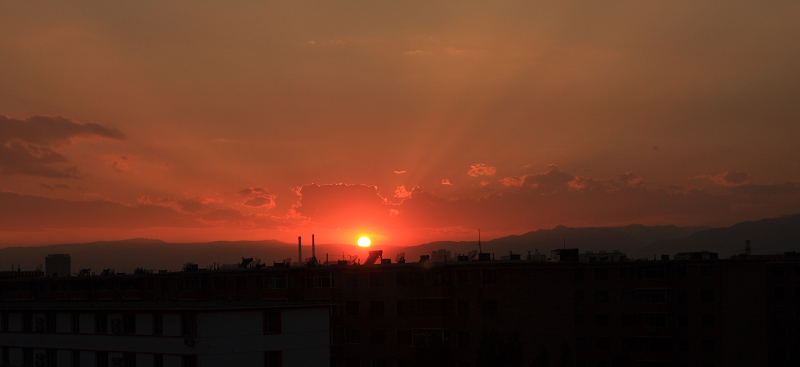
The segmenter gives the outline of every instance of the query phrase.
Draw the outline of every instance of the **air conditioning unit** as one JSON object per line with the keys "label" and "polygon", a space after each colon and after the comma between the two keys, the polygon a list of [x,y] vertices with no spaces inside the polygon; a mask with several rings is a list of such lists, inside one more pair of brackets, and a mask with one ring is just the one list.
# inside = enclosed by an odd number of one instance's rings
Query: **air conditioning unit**
{"label": "air conditioning unit", "polygon": [[36,318],[34,321],[34,330],[37,332],[43,332],[44,330],[44,319],[42,318]]}
{"label": "air conditioning unit", "polygon": [[112,367],[122,367],[123,365],[123,358],[119,357],[113,357],[111,363]]}
{"label": "air conditioning unit", "polygon": [[38,367],[45,367],[45,354],[43,353],[36,353],[35,356],[35,366]]}

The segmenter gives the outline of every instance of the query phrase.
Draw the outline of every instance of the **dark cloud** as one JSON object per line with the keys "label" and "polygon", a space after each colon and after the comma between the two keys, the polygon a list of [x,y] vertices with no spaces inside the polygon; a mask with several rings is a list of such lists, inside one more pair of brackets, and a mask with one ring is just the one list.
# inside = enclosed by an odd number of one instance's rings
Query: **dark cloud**
{"label": "dark cloud", "polygon": [[274,196],[257,196],[244,201],[243,205],[251,207],[274,207],[275,205],[274,200]]}
{"label": "dark cloud", "polygon": [[268,190],[262,187],[255,187],[251,188],[246,188],[239,191],[239,195],[248,198],[241,204],[249,207],[265,207],[268,209],[274,208],[276,205],[275,200],[277,197],[277,195],[269,194]]}
{"label": "dark cloud", "polygon": [[79,178],[77,167],[73,166],[62,168],[54,167],[54,165],[68,162],[67,157],[48,148],[20,142],[8,140],[0,144],[0,174],[8,175],[13,174],[20,174],[52,178]]}
{"label": "dark cloud", "polygon": [[750,184],[740,185],[731,189],[732,192],[743,195],[752,196],[792,196],[800,194],[800,184],[796,183],[788,183],[784,184],[762,185]]}
{"label": "dark cloud", "polygon": [[239,195],[242,196],[249,196],[255,194],[268,194],[268,192],[265,188],[259,187],[255,187],[253,188],[246,188],[239,191]]}
{"label": "dark cloud", "polygon": [[749,183],[752,177],[747,173],[742,171],[729,171],[724,173],[716,175],[703,175],[692,178],[694,179],[709,180],[719,185],[730,187],[734,187],[743,185]]}
{"label": "dark cloud", "polygon": [[69,189],[69,186],[65,184],[58,184],[52,185],[48,184],[40,183],[40,186],[51,191],[58,189],[62,189],[66,190]]}
{"label": "dark cloud", "polygon": [[94,123],[79,123],[61,116],[34,116],[24,120],[13,119],[0,114],[0,142],[16,140],[43,146],[57,146],[69,143],[75,137],[89,137],[93,136],[121,140],[126,138],[121,131]]}
{"label": "dark cloud", "polygon": [[39,230],[69,228],[133,228],[168,227],[191,228],[204,226],[191,216],[160,205],[154,205],[146,204],[130,206],[104,200],[90,201],[78,201],[56,200],[33,196],[21,195],[9,192],[0,192],[0,230],[14,231],[25,230]]}
{"label": "dark cloud", "polygon": [[0,174],[18,174],[54,178],[79,178],[77,166],[64,167],[60,165],[70,162],[66,156],[52,150],[51,147],[67,144],[77,137],[97,137],[115,139],[125,139],[124,135],[118,130],[93,123],[81,124],[60,116],[35,116],[25,120],[12,119],[0,114]]}
{"label": "dark cloud", "polygon": [[625,174],[620,176],[619,180],[626,186],[631,187],[638,187],[644,185],[644,182],[642,178],[629,172]]}
{"label": "dark cloud", "polygon": [[231,226],[239,228],[254,229],[272,229],[287,226],[288,223],[278,218],[261,215],[245,214],[233,208],[221,208],[199,216],[203,221],[208,222],[216,226]]}
{"label": "dark cloud", "polygon": [[170,207],[183,212],[194,213],[204,211],[209,209],[209,206],[200,198],[173,198],[169,197],[167,198],[162,198],[157,200],[157,203],[164,206]]}

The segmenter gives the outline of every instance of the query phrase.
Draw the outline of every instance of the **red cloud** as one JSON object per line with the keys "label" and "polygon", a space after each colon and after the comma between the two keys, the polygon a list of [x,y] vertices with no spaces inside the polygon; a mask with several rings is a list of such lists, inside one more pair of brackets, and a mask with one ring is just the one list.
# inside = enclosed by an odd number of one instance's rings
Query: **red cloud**
{"label": "red cloud", "polygon": [[302,186],[295,191],[301,197],[294,206],[295,214],[308,218],[321,226],[329,228],[350,228],[362,226],[385,226],[390,218],[391,209],[397,209],[379,194],[375,186],[356,184],[334,184],[323,185],[313,184]]}
{"label": "red cloud", "polygon": [[705,175],[694,177],[700,179],[707,179],[717,184],[729,187],[733,187],[740,186],[746,184],[750,182],[751,177],[748,173],[741,171],[729,171],[724,173],[713,176],[709,175]]}
{"label": "red cloud", "polygon": [[485,164],[480,163],[471,165],[470,169],[467,174],[474,177],[483,176],[481,175],[492,176],[497,172],[495,167],[486,166]]}
{"label": "red cloud", "polygon": [[404,185],[402,185],[398,187],[397,188],[395,191],[394,197],[399,198],[406,198],[410,196],[411,195],[410,192],[407,191]]}

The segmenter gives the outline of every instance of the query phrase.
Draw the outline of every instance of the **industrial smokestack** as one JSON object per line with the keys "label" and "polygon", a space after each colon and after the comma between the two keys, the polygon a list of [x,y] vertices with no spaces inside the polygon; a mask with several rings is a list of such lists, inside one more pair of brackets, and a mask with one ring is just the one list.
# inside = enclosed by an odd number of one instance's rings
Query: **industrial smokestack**
{"label": "industrial smokestack", "polygon": [[313,233],[312,235],[312,259],[316,259],[315,254],[315,237]]}
{"label": "industrial smokestack", "polygon": [[298,236],[298,266],[302,266],[303,260],[302,255],[301,236]]}

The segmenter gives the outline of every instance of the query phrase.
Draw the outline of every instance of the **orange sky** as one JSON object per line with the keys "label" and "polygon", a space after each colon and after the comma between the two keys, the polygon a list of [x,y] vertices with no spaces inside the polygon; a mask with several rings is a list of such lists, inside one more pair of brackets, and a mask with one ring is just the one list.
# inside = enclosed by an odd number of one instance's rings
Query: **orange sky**
{"label": "orange sky", "polygon": [[355,243],[365,233],[377,244],[407,245],[445,239],[474,239],[479,227],[486,238],[557,226],[599,226],[635,223],[723,226],[740,221],[800,212],[800,3],[735,1],[571,3],[542,4],[528,1],[486,2],[236,2],[173,1],[48,3],[21,1],[0,4],[0,247],[145,237],[174,241],[277,239],[291,242],[315,232],[319,242]]}

